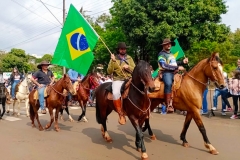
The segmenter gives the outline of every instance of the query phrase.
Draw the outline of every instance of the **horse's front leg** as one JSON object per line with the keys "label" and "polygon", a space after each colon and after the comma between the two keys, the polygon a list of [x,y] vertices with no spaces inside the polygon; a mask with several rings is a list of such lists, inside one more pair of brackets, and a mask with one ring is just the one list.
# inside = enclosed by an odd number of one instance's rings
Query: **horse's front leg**
{"label": "horse's front leg", "polygon": [[26,112],[26,116],[29,117],[29,98],[26,98],[25,101]]}
{"label": "horse's front leg", "polygon": [[20,106],[20,99],[17,99],[17,105],[18,111],[17,116],[20,116],[20,109],[21,111]]}
{"label": "horse's front leg", "polygon": [[146,120],[145,118],[145,123],[143,129],[142,127],[142,132],[145,132],[148,128],[148,132],[150,136],[151,140],[156,140],[156,136],[153,134],[150,124],[150,120],[148,117]]}
{"label": "horse's front leg", "polygon": [[[45,130],[46,129],[50,128],[54,120],[53,113],[53,108],[52,107],[48,107],[49,112],[50,116],[50,122],[45,126]],[[59,114],[59,111],[58,112]]]}
{"label": "horse's front leg", "polygon": [[219,152],[213,147],[208,139],[206,132],[206,130],[203,124],[199,111],[196,109],[193,114],[193,118],[199,129],[202,135],[204,140],[204,144],[207,149],[209,149],[209,152],[212,154],[217,155]]}
{"label": "horse's front leg", "polygon": [[86,103],[84,104],[83,100],[80,100],[79,103],[82,109],[82,114],[79,116],[78,121],[80,121],[83,117],[83,122],[88,122],[85,116],[86,110]]}
{"label": "horse's front leg", "polygon": [[137,151],[141,151],[141,155],[142,153],[141,158],[143,160],[148,160],[148,156],[146,152],[146,149],[144,143],[144,139],[143,141],[144,136],[142,132],[142,128],[141,125],[142,127],[141,121],[139,124],[139,120],[133,117],[130,117],[130,120],[136,131],[136,138],[135,143]]}
{"label": "horse's front leg", "polygon": [[58,107],[56,108],[55,117],[55,123],[54,127],[57,132],[61,130],[60,129],[58,125],[58,116],[60,109],[60,107]]}
{"label": "horse's front leg", "polygon": [[192,119],[192,112],[187,112],[187,116],[186,114],[184,125],[181,133],[180,138],[183,142],[182,146],[183,145],[185,147],[189,147],[189,145],[186,139],[186,134]]}

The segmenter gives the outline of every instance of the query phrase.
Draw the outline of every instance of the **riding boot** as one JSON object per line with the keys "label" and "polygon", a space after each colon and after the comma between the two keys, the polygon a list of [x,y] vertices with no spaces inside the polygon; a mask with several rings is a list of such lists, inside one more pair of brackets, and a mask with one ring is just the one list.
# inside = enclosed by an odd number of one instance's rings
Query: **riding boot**
{"label": "riding boot", "polygon": [[174,109],[171,102],[172,98],[171,97],[171,93],[166,93],[168,94],[164,94],[166,106],[167,106],[167,113],[171,113],[174,112]]}
{"label": "riding boot", "polygon": [[116,111],[119,115],[119,121],[118,119],[119,124],[124,125],[126,123],[126,119],[123,113],[122,108],[122,102],[120,97],[119,99],[115,100],[113,100],[113,103]]}

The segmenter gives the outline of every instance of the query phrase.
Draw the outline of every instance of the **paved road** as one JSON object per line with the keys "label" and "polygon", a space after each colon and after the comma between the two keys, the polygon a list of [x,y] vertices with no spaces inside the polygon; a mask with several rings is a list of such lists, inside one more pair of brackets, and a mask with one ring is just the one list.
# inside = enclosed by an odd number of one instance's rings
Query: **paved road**
{"label": "paved road", "polygon": [[[53,129],[53,125],[49,130],[40,132],[35,128],[31,128],[30,119],[23,115],[16,117],[9,116],[0,122],[0,142],[1,146],[0,152],[1,160],[42,160],[46,159],[59,160],[129,160],[139,159],[140,153],[135,150],[135,132],[129,121],[123,126],[117,125],[117,113],[112,113],[109,117],[107,125],[108,125],[109,133],[113,140],[112,144],[106,143],[101,136],[100,125],[96,123],[95,116],[95,108],[90,106],[87,110],[87,116],[89,123],[79,122],[60,121],[60,125],[61,131],[57,133]],[[179,136],[183,126],[184,116],[177,114],[165,115],[161,115],[157,113],[153,113],[151,119],[151,124],[154,132],[157,137],[155,141],[150,140],[146,132],[145,135],[145,143],[150,160],[158,160],[162,159],[171,160],[216,160],[239,159],[240,125],[240,120],[233,120],[229,119],[230,113],[226,117],[222,117],[219,113],[210,119],[203,116],[203,120],[211,143],[221,153],[215,156],[208,153],[204,146],[201,135],[193,120],[190,126],[189,130],[187,134],[187,139],[190,144],[190,148],[185,148],[181,146],[181,142]],[[70,111],[75,121],[82,111],[74,106]],[[41,124],[45,125],[49,119],[49,114],[40,116]],[[10,121],[13,117],[18,119]],[[24,114],[24,107],[21,108]],[[65,112],[65,120],[67,116]]]}

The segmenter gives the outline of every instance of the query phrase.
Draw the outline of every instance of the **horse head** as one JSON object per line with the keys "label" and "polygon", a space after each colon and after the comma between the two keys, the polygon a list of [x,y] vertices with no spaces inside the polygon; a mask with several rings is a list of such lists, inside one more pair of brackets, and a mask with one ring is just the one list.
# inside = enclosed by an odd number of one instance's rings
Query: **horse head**
{"label": "horse head", "polygon": [[211,82],[212,80],[216,86],[216,87],[221,89],[224,88],[225,84],[224,82],[223,71],[223,64],[220,58],[219,57],[218,53],[214,52],[216,53],[213,53],[211,57],[207,60],[208,64],[208,65],[205,66],[205,70],[204,71],[206,76],[210,78]]}
{"label": "horse head", "polygon": [[141,83],[144,88],[144,86],[149,89],[149,92],[153,92],[155,89],[155,87],[153,79],[151,73],[151,69],[150,65],[146,62],[142,60],[140,60],[137,65],[134,69],[134,70],[132,74],[132,80],[135,85],[141,85]]}
{"label": "horse head", "polygon": [[76,94],[75,89],[74,89],[71,81],[68,75],[67,74],[63,74],[65,75],[59,80],[59,84],[60,82],[63,88],[64,89],[65,89],[71,93],[73,95],[75,95]]}
{"label": "horse head", "polygon": [[96,89],[94,88],[96,88],[100,85],[98,80],[98,76],[97,73],[94,72],[89,75],[89,80],[90,88]]}

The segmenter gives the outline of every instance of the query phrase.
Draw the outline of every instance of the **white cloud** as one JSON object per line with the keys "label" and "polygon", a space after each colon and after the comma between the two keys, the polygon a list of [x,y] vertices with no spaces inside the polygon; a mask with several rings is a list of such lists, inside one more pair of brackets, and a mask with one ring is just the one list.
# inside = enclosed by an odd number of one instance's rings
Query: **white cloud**
{"label": "white cloud", "polygon": [[[0,17],[0,50],[8,51],[12,48],[19,48],[24,49],[26,53],[41,56],[47,53],[53,54],[59,37],[60,36],[61,26],[57,20],[51,14],[42,4],[39,0],[4,0],[0,0],[0,8],[1,12]],[[71,2],[77,9],[83,8],[88,15],[97,17],[99,15],[103,13],[109,13],[108,9],[112,6],[111,0],[66,0],[66,12],[67,12]],[[240,0],[227,0],[225,5],[229,6],[228,13],[222,16],[222,23],[223,23],[231,27],[231,30],[234,31],[238,28],[240,28],[240,21],[237,20],[237,15],[240,15],[240,11],[237,9],[240,5]],[[46,5],[62,24],[62,4],[62,0],[43,0],[43,1],[53,6]]]}

